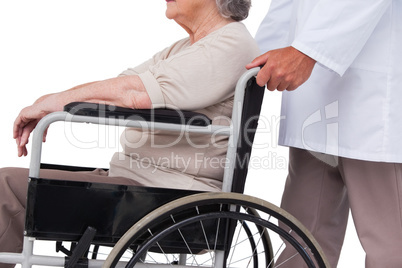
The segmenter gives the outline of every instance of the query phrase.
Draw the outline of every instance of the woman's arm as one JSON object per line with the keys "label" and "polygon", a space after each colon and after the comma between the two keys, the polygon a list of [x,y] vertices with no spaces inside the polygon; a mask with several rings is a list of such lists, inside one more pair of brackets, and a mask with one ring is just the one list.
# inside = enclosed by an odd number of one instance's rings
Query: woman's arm
{"label": "woman's arm", "polygon": [[66,104],[77,101],[88,102],[92,102],[108,104],[136,109],[147,109],[151,108],[151,101],[145,88],[140,78],[134,74],[129,76],[122,76],[101,81],[84,85],[86,86],[79,87],[74,90],[68,90],[55,95],[55,101],[58,105],[57,110],[61,110]]}
{"label": "woman's arm", "polygon": [[18,156],[27,156],[27,151],[26,146],[28,142],[30,134],[33,130],[41,118],[52,112],[62,111],[65,105],[72,102],[91,102],[108,104],[137,109],[146,109],[151,108],[151,101],[147,92],[140,78],[134,75],[132,76],[123,76],[96,82],[89,83],[75,87],[69,90],[58,93],[43,96],[37,100],[34,104],[23,109],[15,120],[13,132],[13,136],[17,143],[18,151]]}

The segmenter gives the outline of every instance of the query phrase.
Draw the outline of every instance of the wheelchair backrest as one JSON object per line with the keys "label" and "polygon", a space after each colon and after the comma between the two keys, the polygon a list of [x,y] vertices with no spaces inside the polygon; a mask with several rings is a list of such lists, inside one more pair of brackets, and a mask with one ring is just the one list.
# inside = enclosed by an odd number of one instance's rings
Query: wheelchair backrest
{"label": "wheelchair backrest", "polygon": [[248,80],[244,98],[241,116],[239,138],[236,153],[236,161],[233,175],[232,192],[243,193],[248,171],[248,166],[251,155],[252,146],[257,128],[265,89],[265,87],[260,87],[256,82],[255,76]]}

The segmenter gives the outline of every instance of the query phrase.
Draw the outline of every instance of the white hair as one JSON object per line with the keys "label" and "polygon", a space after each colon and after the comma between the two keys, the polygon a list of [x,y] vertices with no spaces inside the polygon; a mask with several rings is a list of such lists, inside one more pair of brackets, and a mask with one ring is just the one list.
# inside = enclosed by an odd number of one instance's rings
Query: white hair
{"label": "white hair", "polygon": [[217,5],[220,13],[221,13],[221,15],[227,18],[231,18],[236,21],[241,21],[247,18],[248,16],[251,5],[251,0],[216,0]]}

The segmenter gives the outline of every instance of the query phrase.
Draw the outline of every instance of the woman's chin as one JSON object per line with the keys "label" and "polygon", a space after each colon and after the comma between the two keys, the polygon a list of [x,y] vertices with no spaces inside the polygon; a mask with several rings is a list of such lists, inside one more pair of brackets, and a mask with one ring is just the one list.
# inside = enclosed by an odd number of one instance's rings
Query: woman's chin
{"label": "woman's chin", "polygon": [[173,15],[176,14],[172,11],[168,9],[170,8],[168,8],[165,13],[165,16],[169,19],[174,19],[175,16]]}

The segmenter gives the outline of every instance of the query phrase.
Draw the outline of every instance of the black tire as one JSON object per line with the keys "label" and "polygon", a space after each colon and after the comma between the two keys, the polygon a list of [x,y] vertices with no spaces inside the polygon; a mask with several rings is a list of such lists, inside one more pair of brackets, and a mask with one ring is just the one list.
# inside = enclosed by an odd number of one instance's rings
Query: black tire
{"label": "black tire", "polygon": [[[190,257],[185,262],[181,259],[180,264],[193,267],[230,267],[234,265],[238,267],[282,267],[283,262],[292,262],[297,259],[305,263],[307,267],[316,268],[314,267],[326,268],[330,267],[319,245],[308,231],[290,214],[266,201],[253,197],[232,193],[204,193],[181,198],[155,210],[134,225],[119,241],[115,246],[106,261],[104,267],[115,267],[126,249],[135,245],[135,254],[125,267],[134,267],[135,263],[151,261],[143,258],[148,253],[155,250],[164,253],[170,253],[170,244],[166,246],[165,242],[170,236],[177,235],[181,240],[181,246],[185,245],[183,253]],[[233,254],[234,248],[227,244],[239,246],[239,241],[249,241],[251,253],[243,257],[237,253]],[[287,246],[294,252],[289,259],[282,260],[278,259],[281,252]],[[195,234],[185,229],[192,228],[208,231],[201,232],[202,238],[193,243]],[[170,264],[174,261],[163,254],[163,262],[153,260],[152,262]],[[239,239],[234,229],[244,231],[247,237]],[[210,223],[215,223],[213,228],[208,227],[203,228]],[[203,240],[201,247],[197,244],[199,240]],[[239,252],[245,251],[243,246]],[[220,253],[215,253],[217,248]],[[237,229],[235,225],[242,227]],[[216,262],[221,264],[214,266]],[[223,236],[225,242],[221,241]]]}

